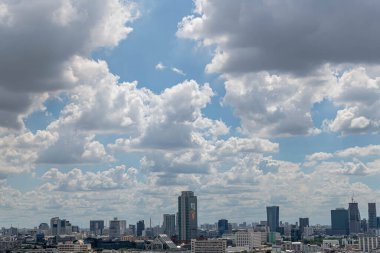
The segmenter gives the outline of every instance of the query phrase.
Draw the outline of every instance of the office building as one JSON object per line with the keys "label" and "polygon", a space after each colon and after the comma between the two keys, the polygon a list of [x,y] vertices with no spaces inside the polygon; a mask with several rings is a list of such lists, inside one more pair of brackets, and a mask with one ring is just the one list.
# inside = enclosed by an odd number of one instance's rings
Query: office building
{"label": "office building", "polygon": [[167,236],[171,237],[175,235],[175,214],[164,214],[163,217],[163,227],[162,229],[164,234],[169,235]]}
{"label": "office building", "polygon": [[118,219],[116,216],[114,219],[109,222],[109,237],[110,239],[121,238],[121,236],[125,235],[126,231],[126,220],[118,220]]}
{"label": "office building", "polygon": [[220,239],[204,240],[197,240],[193,239],[192,241],[191,239],[191,253],[225,253],[227,249],[227,240]]}
{"label": "office building", "polygon": [[61,230],[61,223],[59,217],[53,217],[52,219],[51,217],[50,223],[51,235],[59,235]]}
{"label": "office building", "polygon": [[90,230],[91,234],[95,235],[95,236],[99,235],[103,235],[104,225],[104,220],[90,220]]}
{"label": "office building", "polygon": [[228,224],[228,220],[224,219],[222,219],[218,221],[218,231],[220,236],[227,232],[228,232],[229,229]]}
{"label": "office building", "polygon": [[279,228],[279,206],[268,206],[266,207],[267,213],[267,223],[270,230],[270,232],[278,232]]}
{"label": "office building", "polygon": [[349,214],[349,233],[352,234],[357,234],[361,232],[361,223],[360,214],[357,202],[351,201],[353,202],[349,203],[349,210],[348,208]]}
{"label": "office building", "polygon": [[197,198],[192,191],[182,191],[181,196],[178,197],[178,209],[177,220],[179,236],[179,240],[188,242],[192,239],[196,239],[197,235],[198,224],[197,213]]}
{"label": "office building", "polygon": [[332,234],[335,235],[348,235],[349,233],[349,217],[348,210],[343,208],[336,208],[335,210],[331,210],[331,224]]}
{"label": "office building", "polygon": [[377,216],[376,207],[376,203],[368,203],[368,228],[371,229],[376,229],[377,227]]}
{"label": "office building", "polygon": [[129,227],[129,233],[130,235],[134,235],[135,237],[136,233],[136,225],[134,225],[130,224]]}
{"label": "office building", "polygon": [[138,236],[142,236],[143,232],[145,229],[145,227],[144,220],[141,220],[137,222],[136,227],[136,235]]}
{"label": "office building", "polygon": [[301,235],[303,234],[304,230],[304,228],[309,226],[309,218],[299,218],[299,228]]}

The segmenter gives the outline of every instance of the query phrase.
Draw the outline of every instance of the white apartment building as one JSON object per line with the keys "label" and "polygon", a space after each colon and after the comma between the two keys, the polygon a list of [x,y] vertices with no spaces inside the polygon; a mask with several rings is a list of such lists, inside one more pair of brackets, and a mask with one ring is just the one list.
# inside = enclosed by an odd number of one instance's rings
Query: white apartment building
{"label": "white apartment building", "polygon": [[255,232],[251,230],[240,230],[235,233],[236,241],[236,246],[239,247],[246,247],[250,249],[251,250],[254,248],[258,248],[265,244],[267,240],[267,237],[268,233],[266,232]]}
{"label": "white apartment building", "polygon": [[372,251],[380,246],[380,241],[379,243],[380,237],[371,235],[366,235],[362,234],[358,236],[359,248],[362,252],[372,252]]}

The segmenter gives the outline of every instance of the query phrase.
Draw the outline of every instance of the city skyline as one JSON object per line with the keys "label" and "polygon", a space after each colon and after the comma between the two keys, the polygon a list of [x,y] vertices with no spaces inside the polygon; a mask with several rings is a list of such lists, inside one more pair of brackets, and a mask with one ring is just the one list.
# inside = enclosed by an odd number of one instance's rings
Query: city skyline
{"label": "city skyline", "polygon": [[358,203],[361,216],[368,217],[368,203],[380,203],[380,49],[380,34],[378,30],[380,2],[334,1],[304,1],[302,5],[292,1],[209,0],[159,1],[78,0],[0,1],[0,157],[0,226],[34,226],[53,217],[67,217],[72,224],[87,225],[87,220],[116,217],[128,221],[151,220],[161,225],[164,214],[176,214],[178,193],[192,190],[198,198],[198,224],[217,222],[222,217],[232,222],[266,220],[266,206],[280,206],[280,220],[295,222],[301,217],[310,217],[310,224],[330,224],[331,210],[340,207],[347,208],[352,194]]}

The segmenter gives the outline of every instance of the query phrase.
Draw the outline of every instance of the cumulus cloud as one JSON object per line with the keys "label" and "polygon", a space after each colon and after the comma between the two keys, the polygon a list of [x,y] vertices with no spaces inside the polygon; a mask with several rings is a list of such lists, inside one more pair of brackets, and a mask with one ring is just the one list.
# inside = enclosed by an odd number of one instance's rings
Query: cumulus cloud
{"label": "cumulus cloud", "polygon": [[0,137],[0,178],[4,177],[8,174],[16,173],[29,172],[35,168],[35,162],[38,158],[39,153],[41,150],[45,150],[57,140],[58,136],[55,134],[48,131],[38,131],[34,134],[29,131],[21,134],[10,134]]}
{"label": "cumulus cloud", "polygon": [[47,97],[48,92],[68,89],[73,87],[73,78],[70,71],[70,61],[75,55],[88,56],[92,50],[101,47],[114,47],[131,32],[132,28],[124,25],[136,17],[136,7],[132,4],[123,4],[118,1],[84,1],[40,1],[32,3],[28,1],[7,1],[0,4],[0,35],[3,39],[1,48],[0,73],[0,126],[8,128],[19,129],[23,127],[23,118],[32,111],[41,109],[43,103]]}
{"label": "cumulus cloud", "polygon": [[[287,1],[250,1],[240,0],[235,2],[198,0],[195,4],[194,13],[182,19],[178,26],[177,36],[199,41],[202,45],[216,47],[213,58],[204,70],[210,73],[220,73],[225,82],[226,95],[223,102],[233,107],[236,116],[241,119],[243,132],[265,136],[280,136],[317,134],[324,130],[345,134],[362,133],[378,133],[380,124],[378,112],[379,90],[378,80],[379,72],[379,60],[377,46],[380,41],[373,24],[379,17],[372,11],[377,7],[367,3],[359,6],[355,1],[345,1],[343,5],[338,2],[331,4],[306,1],[301,4]],[[335,119],[325,121],[322,126],[314,126],[311,116],[313,105],[324,100],[331,100],[339,110]]]}
{"label": "cumulus cloud", "polygon": [[128,186],[130,187],[136,183],[136,169],[132,168],[126,169],[125,165],[121,165],[111,169],[95,172],[89,172],[91,171],[84,172],[80,169],[76,168],[66,173],[62,172],[55,168],[49,170],[43,174],[42,179],[48,181],[51,187],[51,190],[68,191],[88,191],[101,190],[120,189],[125,188]]}

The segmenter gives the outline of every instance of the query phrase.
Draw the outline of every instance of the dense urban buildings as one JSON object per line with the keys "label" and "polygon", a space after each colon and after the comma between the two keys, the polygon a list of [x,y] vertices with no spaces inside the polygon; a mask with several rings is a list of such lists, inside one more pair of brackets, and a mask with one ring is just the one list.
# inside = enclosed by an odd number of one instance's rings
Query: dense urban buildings
{"label": "dense urban buildings", "polygon": [[267,223],[269,227],[271,232],[277,232],[279,229],[279,206],[268,206],[266,207],[267,213]]}
{"label": "dense urban buildings", "polygon": [[177,218],[178,230],[179,240],[184,241],[189,241],[192,239],[196,239],[197,235],[198,223],[197,202],[197,198],[192,191],[182,191],[181,196],[178,197],[178,211]]}
{"label": "dense urban buildings", "polygon": [[[152,219],[146,229],[144,220],[138,221],[136,225],[130,223],[128,231],[126,220],[112,219],[107,227],[104,220],[91,220],[89,229],[81,229],[76,225],[72,225],[68,220],[57,217],[50,218],[50,226],[46,223],[42,223],[33,229],[4,228],[0,229],[0,252],[60,253],[67,252],[100,252],[105,253],[121,251],[126,249],[135,252],[165,252],[188,253],[192,252],[207,253],[233,253],[237,252],[264,253],[268,252],[277,253],[285,252],[302,253],[333,252],[346,253],[351,252],[376,253],[380,252],[380,229],[378,228],[375,203],[368,203],[368,219],[360,219],[359,206],[357,202],[348,203],[348,209],[338,208],[331,210],[331,226],[319,225],[311,225],[308,217],[301,217],[295,224],[284,221],[279,222],[279,206],[266,206],[267,221],[231,223],[226,219],[220,219],[211,224],[203,224],[198,227],[197,198],[192,191],[183,191],[178,198],[178,209],[177,220],[175,214],[163,214],[163,225],[152,227]],[[359,227],[351,225],[359,223]]]}

